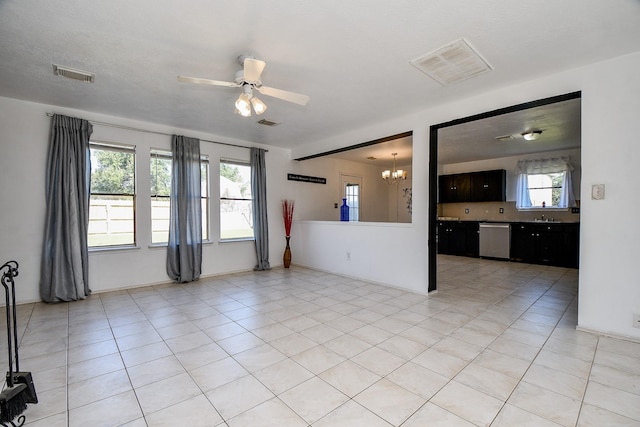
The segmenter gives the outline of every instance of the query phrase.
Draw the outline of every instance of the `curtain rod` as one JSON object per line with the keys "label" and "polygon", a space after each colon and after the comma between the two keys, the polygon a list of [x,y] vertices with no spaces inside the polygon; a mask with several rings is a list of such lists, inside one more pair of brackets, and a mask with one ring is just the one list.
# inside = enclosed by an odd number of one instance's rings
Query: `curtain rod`
{"label": "curtain rod", "polygon": [[[154,134],[167,136],[171,136],[173,135],[163,132],[154,131],[143,129],[127,126],[114,124],[110,123],[88,120],[92,125],[97,125],[116,128],[126,130],[141,132]],[[222,145],[234,147],[250,149],[250,147],[234,144],[215,141],[200,139],[200,141],[205,142]],[[49,117],[53,117],[54,113],[45,113]],[[266,149],[265,152],[269,152]]]}

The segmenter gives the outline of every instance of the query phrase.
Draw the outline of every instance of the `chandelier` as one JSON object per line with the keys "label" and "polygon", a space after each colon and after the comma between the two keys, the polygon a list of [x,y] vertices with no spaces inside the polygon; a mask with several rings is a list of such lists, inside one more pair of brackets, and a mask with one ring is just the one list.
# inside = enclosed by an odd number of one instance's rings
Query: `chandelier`
{"label": "chandelier", "polygon": [[407,171],[400,169],[396,169],[396,159],[397,153],[392,153],[393,159],[393,170],[386,170],[382,172],[382,178],[389,184],[397,184],[401,180],[405,180],[407,177]]}

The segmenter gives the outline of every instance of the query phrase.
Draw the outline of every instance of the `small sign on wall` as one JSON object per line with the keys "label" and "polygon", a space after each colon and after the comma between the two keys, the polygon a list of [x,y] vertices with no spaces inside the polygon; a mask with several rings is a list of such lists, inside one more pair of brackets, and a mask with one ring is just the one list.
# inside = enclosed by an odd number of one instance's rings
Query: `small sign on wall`
{"label": "small sign on wall", "polygon": [[296,174],[288,173],[287,177],[289,181],[294,181],[307,182],[321,184],[326,184],[326,178],[301,175]]}

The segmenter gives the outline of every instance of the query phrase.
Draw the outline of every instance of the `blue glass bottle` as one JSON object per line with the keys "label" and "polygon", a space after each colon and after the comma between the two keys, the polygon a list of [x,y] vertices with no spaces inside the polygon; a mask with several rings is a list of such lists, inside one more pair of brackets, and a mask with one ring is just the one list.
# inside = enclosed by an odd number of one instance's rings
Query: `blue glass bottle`
{"label": "blue glass bottle", "polygon": [[349,207],[346,202],[346,198],[343,198],[343,203],[341,207],[340,208],[340,220],[343,221],[349,221]]}

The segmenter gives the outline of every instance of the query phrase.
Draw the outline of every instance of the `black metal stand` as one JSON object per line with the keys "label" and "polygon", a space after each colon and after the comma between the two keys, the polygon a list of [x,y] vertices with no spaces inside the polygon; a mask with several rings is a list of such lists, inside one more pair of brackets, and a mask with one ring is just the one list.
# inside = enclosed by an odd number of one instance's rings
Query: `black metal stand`
{"label": "black metal stand", "polygon": [[26,418],[24,415],[20,415],[17,419],[12,421],[6,422],[0,422],[0,425],[4,427],[19,427],[23,426],[26,420]]}
{"label": "black metal stand", "polygon": [[[9,369],[6,376],[6,388],[0,392],[0,425],[6,427],[19,427],[25,424],[26,418],[22,413],[26,408],[28,403],[38,403],[35,387],[30,372],[20,372],[19,363],[17,326],[17,314],[14,279],[18,274],[18,263],[14,261],[7,261],[0,269],[2,276],[0,281],[5,290],[8,355]],[[16,370],[13,369],[14,359]]]}

